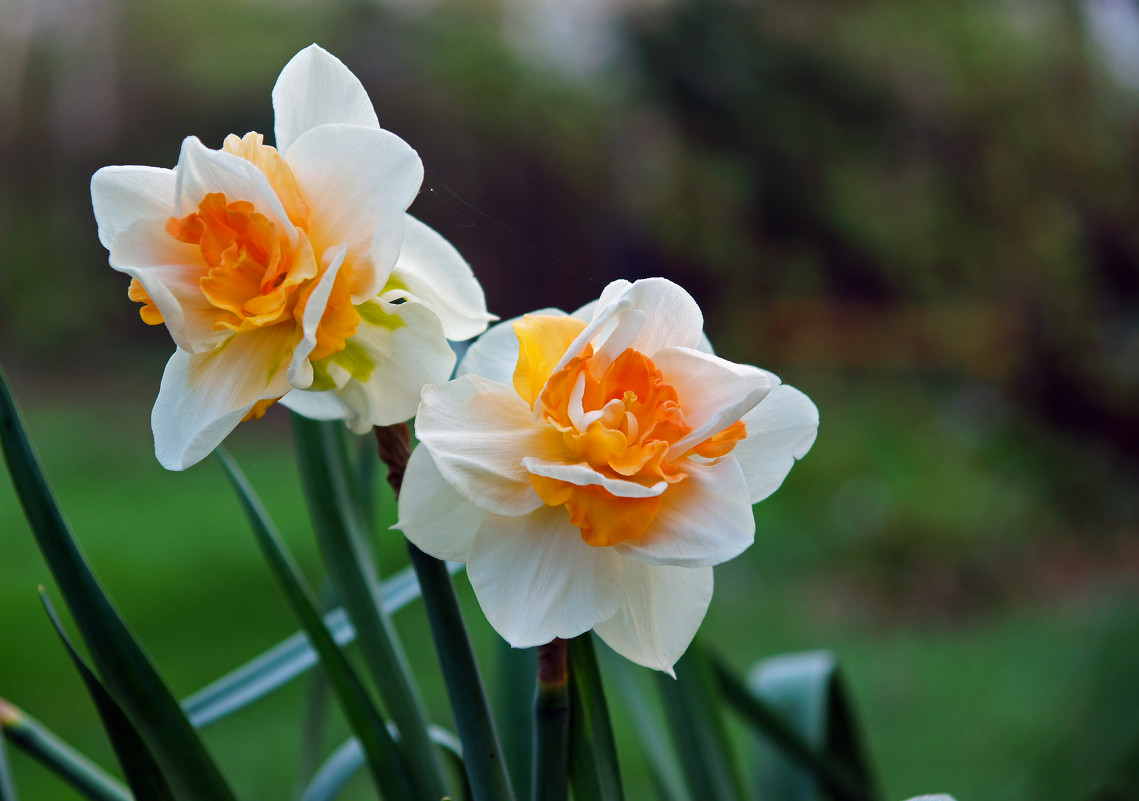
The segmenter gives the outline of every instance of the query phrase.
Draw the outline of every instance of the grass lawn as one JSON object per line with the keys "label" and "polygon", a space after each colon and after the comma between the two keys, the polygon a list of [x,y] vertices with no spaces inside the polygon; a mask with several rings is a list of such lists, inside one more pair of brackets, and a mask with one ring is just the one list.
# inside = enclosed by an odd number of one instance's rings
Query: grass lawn
{"label": "grass lawn", "polygon": [[[1057,545],[1079,540],[1049,496],[1057,486],[1038,464],[1054,453],[1016,432],[981,390],[960,390],[901,376],[884,382],[824,376],[789,377],[816,399],[824,417],[819,442],[777,495],[757,507],[758,543],[743,557],[717,570],[717,591],[701,636],[742,670],[761,657],[827,647],[840,656],[887,800],[936,791],[989,801],[1080,799],[1114,775],[1138,739],[1118,709],[1139,709],[1133,677],[1139,658],[1139,599],[1124,536],[1068,551]],[[181,474],[166,473],[153,459],[148,423],[151,385],[112,386],[83,401],[10,377],[34,442],[82,546],[112,598],[177,694],[185,696],[296,630],[217,465],[211,459]],[[90,703],[42,611],[36,586],[59,599],[7,481],[0,481],[0,692],[103,765],[114,765]],[[293,788],[307,682],[298,682],[260,704],[207,730],[208,742],[242,799],[286,799]],[[228,442],[313,582],[319,586],[320,570],[303,503],[284,414],[272,413],[261,423],[244,426]],[[420,608],[400,613],[399,626],[434,719],[448,724],[450,715]],[[79,798],[21,753],[11,754],[22,797],[49,801]],[[630,800],[653,798],[632,731],[618,709],[617,721]],[[461,577],[458,582],[483,664],[493,666],[499,646]],[[389,574],[406,563],[399,535],[385,530],[393,515],[387,494],[384,523],[377,532],[381,566]],[[344,726],[333,722],[327,745],[334,745]],[[363,781],[345,797],[368,798]]]}

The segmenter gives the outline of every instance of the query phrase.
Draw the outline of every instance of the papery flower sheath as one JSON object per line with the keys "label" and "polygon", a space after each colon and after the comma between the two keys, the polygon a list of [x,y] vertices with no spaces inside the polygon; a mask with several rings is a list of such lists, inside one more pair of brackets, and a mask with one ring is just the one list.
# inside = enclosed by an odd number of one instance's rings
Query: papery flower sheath
{"label": "papery flower sheath", "polygon": [[734,557],[753,543],[755,526],[751,505],[773,493],[815,440],[819,415],[811,400],[767,371],[715,357],[703,334],[703,318],[695,301],[677,285],[660,278],[609,284],[598,301],[571,315],[550,309],[494,326],[470,347],[453,382],[425,387],[415,426],[420,445],[411,455],[400,496],[398,526],[417,547],[438,558],[466,562],[470,581],[489,622],[513,647],[529,647],[595,630],[613,649],[637,663],[671,673],[704,618],[713,590],[713,566]]}
{"label": "papery flower sheath", "polygon": [[406,213],[422,182],[423,168],[417,153],[399,137],[382,129],[362,84],[340,61],[314,44],[297,54],[284,68],[272,92],[276,147],[265,145],[262,134],[229,135],[217,151],[191,136],[185,140],[175,169],[134,166],[105,167],[94,174],[90,190],[101,242],[109,250],[111,267],[132,276],[128,297],[140,303],[144,322],[166,325],[177,347],[166,367],[152,417],[157,459],[168,469],[184,469],[209,454],[240,421],[261,416],[276,399],[307,417],[344,420],[357,431],[407,420],[416,410],[422,385],[447,380],[455,363],[447,339],[464,340],[484,331],[489,320],[481,288],[458,252],[436,232]]}

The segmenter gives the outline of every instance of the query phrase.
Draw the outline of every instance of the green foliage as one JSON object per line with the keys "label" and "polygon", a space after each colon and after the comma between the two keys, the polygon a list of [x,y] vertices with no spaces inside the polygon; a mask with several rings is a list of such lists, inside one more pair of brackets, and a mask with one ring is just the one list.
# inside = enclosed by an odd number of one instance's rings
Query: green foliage
{"label": "green foliage", "polygon": [[72,536],[34,454],[5,379],[0,374],[0,442],[17,493],[43,556],[53,575],[83,636],[104,684],[137,729],[158,762],[175,799],[188,801],[205,796],[222,801],[233,798],[231,790],[169,690],[102,590]]}

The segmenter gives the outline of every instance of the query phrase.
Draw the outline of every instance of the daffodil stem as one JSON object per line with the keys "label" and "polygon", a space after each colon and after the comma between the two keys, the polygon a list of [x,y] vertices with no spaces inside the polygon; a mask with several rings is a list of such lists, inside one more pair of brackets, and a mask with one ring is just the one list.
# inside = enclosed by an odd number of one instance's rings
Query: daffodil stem
{"label": "daffodil stem", "polygon": [[100,768],[59,738],[38,721],[4,700],[0,699],[0,730],[3,736],[50,769],[88,798],[100,801],[130,801],[131,795],[128,790]]}
{"label": "daffodil stem", "polygon": [[565,801],[568,794],[569,709],[567,643],[562,639],[555,639],[538,648],[538,671],[535,704],[535,739],[532,801]]}
{"label": "daffodil stem", "polygon": [[[512,801],[514,796],[487,696],[451,578],[445,563],[426,554],[409,541],[408,550],[420,585],[425,608],[451,702],[456,726],[463,749],[463,760],[474,801]],[[406,424],[375,428],[379,454],[388,469],[388,481],[398,497],[411,448],[409,431]]]}

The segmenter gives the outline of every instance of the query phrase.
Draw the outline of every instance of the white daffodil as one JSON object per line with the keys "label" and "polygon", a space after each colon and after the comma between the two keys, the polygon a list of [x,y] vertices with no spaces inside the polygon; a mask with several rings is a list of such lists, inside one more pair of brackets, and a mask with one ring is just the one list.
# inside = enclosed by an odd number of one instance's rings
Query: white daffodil
{"label": "white daffodil", "polygon": [[663,279],[610,283],[597,302],[571,315],[551,309],[493,327],[468,350],[455,381],[425,388],[415,425],[420,444],[411,455],[400,498],[398,526],[415,545],[438,558],[466,562],[470,581],[489,622],[514,647],[529,647],[595,630],[615,651],[640,664],[671,673],[705,615],[713,591],[713,566],[740,554],[755,538],[751,505],[773,493],[815,440],[819,416],[812,401],[768,372],[713,356],[703,335],[701,311],[685,290]]}
{"label": "white daffodil", "polygon": [[447,380],[455,362],[447,339],[464,340],[484,331],[489,320],[481,287],[458,252],[436,232],[405,213],[422,183],[423,167],[414,149],[381,127],[361,82],[336,58],[314,44],[296,55],[284,68],[273,90],[276,148],[264,144],[262,134],[229,135],[220,150],[209,149],[195,137],[185,139],[175,170],[132,165],[105,167],[93,175],[91,193],[100,239],[110,253],[110,266],[133,277],[128,297],[144,304],[140,314],[147,324],[165,324],[178,348],[166,367],[152,417],[157,459],[168,469],[184,469],[210,453],[241,420],[260,417],[276,399],[308,417],[345,420],[357,431],[407,420],[415,411],[423,384]]}

